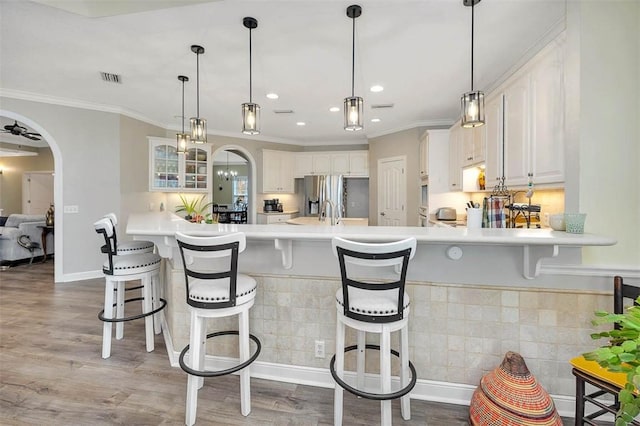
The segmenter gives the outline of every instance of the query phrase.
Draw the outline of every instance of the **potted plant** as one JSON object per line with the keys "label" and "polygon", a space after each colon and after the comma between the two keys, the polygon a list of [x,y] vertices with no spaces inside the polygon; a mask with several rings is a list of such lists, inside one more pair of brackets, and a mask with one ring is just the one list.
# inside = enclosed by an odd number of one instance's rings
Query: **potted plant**
{"label": "potted plant", "polygon": [[629,308],[622,314],[614,314],[599,310],[595,314],[597,318],[591,321],[593,325],[612,324],[619,324],[619,328],[612,330],[592,334],[591,338],[596,340],[602,338],[609,338],[609,343],[593,351],[583,354],[586,359],[598,362],[598,364],[609,371],[627,373],[627,378],[625,388],[620,390],[618,396],[620,403],[620,408],[616,416],[615,426],[628,425],[640,412],[640,350],[640,296],[634,305]]}
{"label": "potted plant", "polygon": [[178,205],[175,212],[185,212],[186,214],[185,219],[190,221],[199,223],[206,220],[211,214],[205,210],[213,204],[210,202],[206,202],[206,194],[201,195],[203,196],[193,198],[189,201],[183,194],[179,194],[182,204]]}

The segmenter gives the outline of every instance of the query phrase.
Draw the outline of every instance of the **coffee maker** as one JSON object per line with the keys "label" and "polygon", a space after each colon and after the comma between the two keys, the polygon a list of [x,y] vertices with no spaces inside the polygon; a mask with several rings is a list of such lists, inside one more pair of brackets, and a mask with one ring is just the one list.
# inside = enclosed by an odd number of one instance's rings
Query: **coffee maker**
{"label": "coffee maker", "polygon": [[266,212],[282,212],[283,210],[282,204],[279,201],[279,199],[267,199],[269,200],[264,200],[264,206],[263,211]]}

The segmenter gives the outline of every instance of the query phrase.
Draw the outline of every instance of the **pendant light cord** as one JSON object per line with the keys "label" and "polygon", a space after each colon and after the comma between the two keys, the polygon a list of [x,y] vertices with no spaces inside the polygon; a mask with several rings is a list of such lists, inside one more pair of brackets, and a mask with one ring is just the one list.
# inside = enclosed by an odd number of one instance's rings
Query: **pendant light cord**
{"label": "pendant light cord", "polygon": [[352,19],[352,97],[354,97],[354,88],[355,60],[355,13]]}
{"label": "pendant light cord", "polygon": [[197,112],[196,116],[199,118],[200,117],[199,110],[199,53],[197,53]]}
{"label": "pendant light cord", "polygon": [[185,90],[184,80],[182,80],[182,113],[181,117],[182,125],[182,132],[183,136],[185,134],[184,127],[184,88]]}
{"label": "pendant light cord", "polygon": [[473,88],[474,80],[473,76],[474,68],[474,12],[475,0],[471,0],[472,2],[471,11],[472,9],[471,31],[471,90],[473,93]]}
{"label": "pendant light cord", "polygon": [[249,28],[249,56],[250,70],[249,68],[250,73],[249,78],[250,76],[250,96],[249,103],[252,103],[252,30],[253,29]]}

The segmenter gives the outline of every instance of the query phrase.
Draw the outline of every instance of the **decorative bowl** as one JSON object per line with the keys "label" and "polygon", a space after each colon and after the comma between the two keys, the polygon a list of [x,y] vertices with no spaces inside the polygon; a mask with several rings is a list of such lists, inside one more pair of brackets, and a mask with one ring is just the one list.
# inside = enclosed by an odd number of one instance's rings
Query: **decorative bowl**
{"label": "decorative bowl", "polygon": [[560,231],[565,231],[565,221],[564,214],[554,214],[549,216],[549,225],[553,230]]}

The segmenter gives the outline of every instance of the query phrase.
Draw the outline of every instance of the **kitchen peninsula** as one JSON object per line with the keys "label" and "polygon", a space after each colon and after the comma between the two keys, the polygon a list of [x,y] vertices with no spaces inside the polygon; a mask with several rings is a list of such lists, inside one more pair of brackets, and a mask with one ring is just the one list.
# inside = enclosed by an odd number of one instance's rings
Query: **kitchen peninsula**
{"label": "kitchen peninsula", "polygon": [[176,231],[194,235],[213,235],[241,231],[247,235],[247,250],[239,257],[239,270],[255,277],[258,282],[258,293],[251,319],[251,328],[263,342],[263,351],[251,374],[257,377],[332,386],[327,359],[316,358],[313,350],[316,339],[326,342],[327,353],[332,353],[335,330],[335,291],[340,287],[339,270],[330,242],[333,236],[364,241],[391,241],[413,236],[418,242],[416,254],[409,266],[407,291],[411,299],[411,357],[418,370],[419,383],[411,397],[466,404],[481,375],[498,365],[506,350],[519,351],[543,385],[554,395],[560,410],[572,410],[573,381],[567,360],[587,349],[590,324],[585,320],[595,308],[608,306],[608,298],[583,283],[540,272],[546,261],[574,263],[580,246],[616,244],[615,239],[591,234],[570,234],[543,229],[489,229],[352,226],[193,224],[169,212],[131,214],[125,232],[135,238],[154,241],[166,261],[164,290],[167,301],[165,336],[172,361],[188,340],[189,320],[185,300],[184,278],[174,235]]}

